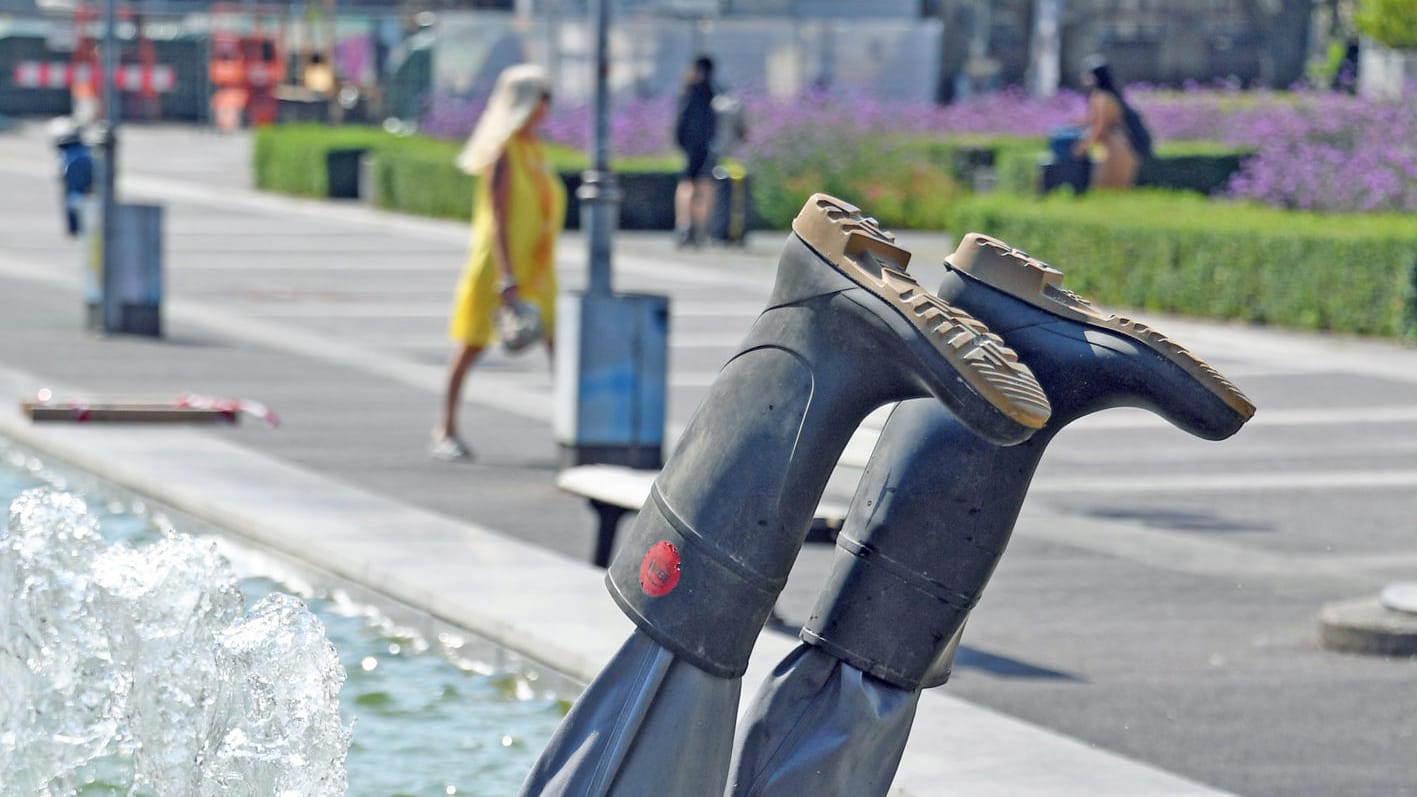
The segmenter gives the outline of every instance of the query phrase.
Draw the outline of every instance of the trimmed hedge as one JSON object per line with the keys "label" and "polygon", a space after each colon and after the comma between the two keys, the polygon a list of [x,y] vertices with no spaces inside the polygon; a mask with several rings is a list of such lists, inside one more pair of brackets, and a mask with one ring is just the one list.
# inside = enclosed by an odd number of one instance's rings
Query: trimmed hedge
{"label": "trimmed hedge", "polygon": [[[349,161],[369,154],[368,185],[358,187],[379,207],[420,215],[460,219],[470,218],[476,179],[461,172],[453,162],[462,144],[418,136],[397,136],[376,128],[295,124],[264,127],[256,132],[253,157],[256,185],[261,189],[306,196],[351,196]],[[677,157],[618,158],[614,163],[626,200],[621,209],[621,225],[628,229],[672,229],[673,191],[680,165]],[[583,152],[556,145],[546,146],[553,168],[560,174],[572,199],[588,160]],[[578,226],[578,205],[568,203],[567,225],[572,228]]]}
{"label": "trimmed hedge", "polygon": [[[460,171],[452,162],[461,145],[424,139],[420,145],[376,150],[371,165],[372,199],[378,207],[421,215],[459,219],[471,218],[476,179]],[[626,164],[661,165],[654,160],[639,158],[616,162],[621,169],[616,175],[624,195],[620,208],[620,227],[624,229],[672,229],[674,188],[677,182],[677,170],[626,170]],[[559,147],[548,147],[548,154],[566,189],[568,197],[566,227],[574,230],[580,226],[579,204],[574,198],[587,162],[581,153]]]}
{"label": "trimmed hedge", "polygon": [[408,137],[405,144],[376,150],[373,154],[369,176],[372,202],[379,207],[426,216],[463,219],[469,219],[477,179],[460,171],[452,162],[460,150],[460,144],[423,138]]}
{"label": "trimmed hedge", "polygon": [[824,134],[822,142],[806,142],[789,153],[750,162],[753,201],[763,226],[772,229],[787,229],[810,194],[821,192],[846,198],[864,208],[885,227],[900,229],[941,228],[947,207],[967,194],[967,187],[955,176],[962,168],[962,148],[940,139],[902,138],[875,139],[864,137],[852,139]]}
{"label": "trimmed hedge", "polygon": [[[1310,214],[1212,201],[1198,194],[1141,190],[1121,194],[1057,195],[1041,199],[1031,196],[1039,140],[976,141],[965,139],[878,142],[879,151],[843,160],[842,153],[804,154],[791,163],[754,164],[753,191],[761,221],[773,229],[786,229],[808,195],[822,190],[858,203],[888,227],[983,231],[1035,253],[1068,272],[1068,286],[1105,304],[1293,327],[1417,339],[1417,228],[1407,216]],[[259,130],[253,159],[258,187],[320,197],[329,190],[328,154],[360,148],[373,154],[368,189],[379,206],[400,211],[465,220],[470,217],[474,182],[451,163],[461,144],[418,137],[399,137],[375,129],[290,125]],[[678,161],[671,157],[617,161],[617,173],[629,199],[622,208],[622,227],[661,230],[670,214]],[[1030,194],[968,194],[969,172],[991,157],[1002,187],[1011,163],[1026,164]],[[573,193],[586,158],[579,152],[550,146],[549,154]],[[1162,152],[1175,157],[1235,156],[1212,146],[1168,144]],[[568,225],[576,225],[575,202],[569,203]]]}
{"label": "trimmed hedge", "polygon": [[[1158,144],[1155,158],[1143,163],[1138,175],[1138,184],[1142,187],[1161,188],[1190,191],[1211,195],[1221,193],[1252,152],[1209,142],[1194,142],[1178,141]],[[1038,190],[1039,158],[1047,152],[1047,142],[1035,139],[1012,142],[996,152],[995,163],[998,190],[1018,194],[1034,193]]]}
{"label": "trimmed hedge", "polygon": [[401,139],[378,128],[364,127],[334,127],[316,124],[293,124],[257,128],[253,143],[252,164],[256,188],[301,196],[325,197],[329,195],[330,176],[326,156],[332,151],[365,150],[396,146]]}
{"label": "trimmed hedge", "polygon": [[1076,198],[1062,194],[1040,200],[998,194],[976,196],[951,208],[949,230],[986,232],[1053,263],[1067,274],[1066,286],[1105,304],[1298,328],[1417,339],[1417,225],[1401,215],[1327,215],[1287,212],[1266,207],[1213,202],[1197,195],[1143,191]]}

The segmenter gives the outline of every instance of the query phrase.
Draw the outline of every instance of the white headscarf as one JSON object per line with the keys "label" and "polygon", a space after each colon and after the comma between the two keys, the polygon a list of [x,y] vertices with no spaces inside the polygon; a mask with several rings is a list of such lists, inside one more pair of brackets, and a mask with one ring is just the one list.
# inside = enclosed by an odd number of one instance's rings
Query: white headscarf
{"label": "white headscarf", "polygon": [[543,67],[532,64],[522,64],[507,68],[499,76],[485,109],[467,142],[455,162],[460,169],[469,174],[479,174],[496,162],[511,137],[521,130],[543,96],[550,91],[549,79]]}

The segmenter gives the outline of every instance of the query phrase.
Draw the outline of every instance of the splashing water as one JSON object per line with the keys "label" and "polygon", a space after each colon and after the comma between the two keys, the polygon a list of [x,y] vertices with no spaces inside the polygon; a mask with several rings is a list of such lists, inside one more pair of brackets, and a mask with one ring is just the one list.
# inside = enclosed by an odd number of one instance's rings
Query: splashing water
{"label": "splashing water", "polygon": [[183,795],[253,794],[321,797],[346,793],[344,761],[352,737],[339,716],[338,694],[346,676],[320,622],[297,598],[273,592],[246,612],[234,573],[212,543],[170,531],[154,544],[138,547],[106,544],[82,498],[41,487],[27,491],[11,502],[8,525],[0,534],[0,638],[0,764],[8,793],[74,794],[96,764],[136,794]]}

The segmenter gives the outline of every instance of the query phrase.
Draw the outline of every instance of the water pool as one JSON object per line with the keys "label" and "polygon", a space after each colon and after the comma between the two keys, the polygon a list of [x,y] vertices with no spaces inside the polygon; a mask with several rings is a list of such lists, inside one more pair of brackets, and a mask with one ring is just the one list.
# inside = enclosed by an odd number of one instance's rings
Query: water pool
{"label": "water pool", "polygon": [[[479,797],[504,797],[514,792],[565,712],[568,685],[561,678],[540,676],[536,668],[508,668],[509,658],[484,643],[450,631],[419,633],[337,589],[319,591],[265,557],[219,542],[241,577],[239,587],[248,608],[273,591],[298,594],[323,625],[347,676],[339,695],[341,721],[353,731],[346,765],[349,796],[356,797],[475,795]],[[156,542],[171,522],[140,499],[83,474],[49,463],[6,441],[0,439],[0,501],[5,506],[28,488],[45,487],[82,495],[106,540],[138,547]],[[127,794],[129,790],[99,767],[81,794],[97,796]]]}

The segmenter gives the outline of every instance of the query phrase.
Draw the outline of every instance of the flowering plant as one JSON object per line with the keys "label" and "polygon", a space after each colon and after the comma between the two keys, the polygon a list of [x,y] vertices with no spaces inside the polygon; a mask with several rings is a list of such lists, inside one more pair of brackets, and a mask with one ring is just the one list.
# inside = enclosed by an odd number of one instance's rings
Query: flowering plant
{"label": "flowering plant", "polygon": [[[1341,94],[1314,91],[1276,92],[1190,85],[1179,91],[1136,85],[1127,90],[1128,101],[1141,111],[1164,155],[1167,142],[1210,141],[1255,152],[1228,188],[1231,196],[1281,207],[1333,211],[1417,210],[1417,102],[1376,103]],[[1057,128],[1081,122],[1086,98],[1068,90],[1047,99],[1033,99],[1013,89],[950,105],[883,101],[870,95],[812,92],[790,99],[744,94],[749,141],[737,153],[755,174],[768,177],[789,205],[801,186],[815,184],[818,190],[869,176],[882,194],[887,186],[930,184],[933,190],[943,190],[940,176],[925,173],[945,166],[930,163],[918,152],[907,158],[898,145],[903,140],[973,137],[1041,139]],[[616,157],[672,153],[673,96],[617,99],[610,118],[611,151]],[[543,128],[547,139],[579,149],[589,149],[591,112],[587,104],[562,102],[555,105]],[[480,111],[480,103],[443,100],[433,102],[420,127],[431,135],[454,139],[467,135]]]}

